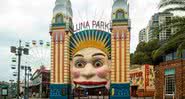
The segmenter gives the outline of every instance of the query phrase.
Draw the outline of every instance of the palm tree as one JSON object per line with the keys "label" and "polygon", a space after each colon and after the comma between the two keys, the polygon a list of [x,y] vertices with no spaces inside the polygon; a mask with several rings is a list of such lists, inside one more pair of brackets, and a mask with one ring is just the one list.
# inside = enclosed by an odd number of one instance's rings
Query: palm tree
{"label": "palm tree", "polygon": [[164,12],[178,11],[185,11],[185,1],[183,0],[161,0],[159,6],[160,10],[161,8],[165,8]]}
{"label": "palm tree", "polygon": [[[159,49],[154,52],[153,57],[155,59],[156,59],[160,56],[164,54],[169,52],[171,50],[176,50],[178,56],[182,55],[183,48],[184,50],[185,48],[185,16],[177,16],[173,18],[172,18],[170,22],[163,23],[162,25],[165,25],[165,27],[160,27],[159,31],[165,28],[166,29],[171,28],[175,29],[174,33],[175,34],[171,36]],[[161,3],[160,1],[159,7],[160,9],[165,8],[164,11],[165,12],[185,12],[185,0],[161,0]]]}

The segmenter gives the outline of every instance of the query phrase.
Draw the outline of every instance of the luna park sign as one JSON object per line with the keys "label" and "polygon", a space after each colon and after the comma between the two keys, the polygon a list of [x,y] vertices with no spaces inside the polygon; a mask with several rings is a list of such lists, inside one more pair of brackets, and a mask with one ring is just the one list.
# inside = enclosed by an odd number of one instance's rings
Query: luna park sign
{"label": "luna park sign", "polygon": [[112,25],[110,21],[109,23],[102,21],[98,21],[92,20],[94,21],[87,21],[81,22],[75,25],[75,32],[77,32],[90,29],[103,30],[101,31],[111,32],[110,29]]}

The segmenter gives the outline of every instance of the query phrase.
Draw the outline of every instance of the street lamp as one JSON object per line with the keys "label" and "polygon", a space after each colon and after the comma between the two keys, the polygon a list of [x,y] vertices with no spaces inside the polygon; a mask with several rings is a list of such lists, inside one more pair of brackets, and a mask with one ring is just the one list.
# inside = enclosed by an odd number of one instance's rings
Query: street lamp
{"label": "street lamp", "polygon": [[21,45],[21,40],[19,40],[19,45],[17,49],[15,46],[11,46],[11,50],[10,48],[11,52],[12,53],[13,53],[18,56],[18,69],[17,67],[18,71],[17,84],[17,99],[19,99],[20,85],[20,69],[21,59],[22,53],[26,55],[30,54],[29,53],[29,49],[25,48],[24,49]]}
{"label": "street lamp", "polygon": [[27,89],[28,93],[28,99],[29,99],[29,84],[30,76],[32,76],[31,71],[32,71],[31,67],[29,68],[28,69],[28,74],[27,72],[28,80],[28,91]]}

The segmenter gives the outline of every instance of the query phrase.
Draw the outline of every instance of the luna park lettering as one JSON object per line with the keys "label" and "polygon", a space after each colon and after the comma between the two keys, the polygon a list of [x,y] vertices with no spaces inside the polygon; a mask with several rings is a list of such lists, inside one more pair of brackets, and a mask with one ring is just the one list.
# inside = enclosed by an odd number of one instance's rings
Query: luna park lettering
{"label": "luna park lettering", "polygon": [[89,29],[94,29],[101,30],[105,31],[110,32],[111,24],[112,23],[108,23],[101,21],[96,21],[92,20],[94,21],[87,21],[81,22],[78,24],[76,24],[75,28],[75,32],[76,32]]}

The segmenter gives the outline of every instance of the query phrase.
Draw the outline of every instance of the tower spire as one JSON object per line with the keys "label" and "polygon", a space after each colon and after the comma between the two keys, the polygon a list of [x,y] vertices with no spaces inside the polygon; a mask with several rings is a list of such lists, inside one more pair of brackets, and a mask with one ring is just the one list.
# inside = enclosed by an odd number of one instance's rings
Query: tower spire
{"label": "tower spire", "polygon": [[127,0],[114,0],[114,3],[112,7],[112,20],[119,19],[128,19],[129,17],[129,13],[128,15],[129,11],[129,6]]}
{"label": "tower spire", "polygon": [[53,18],[52,23],[69,23],[72,27],[73,10],[72,12],[71,4],[70,0],[56,0],[54,9],[53,10]]}

